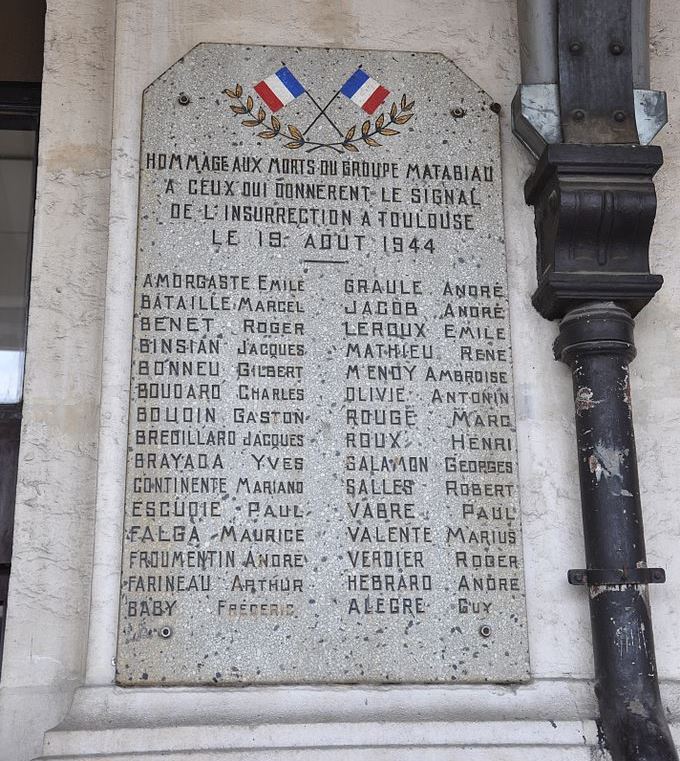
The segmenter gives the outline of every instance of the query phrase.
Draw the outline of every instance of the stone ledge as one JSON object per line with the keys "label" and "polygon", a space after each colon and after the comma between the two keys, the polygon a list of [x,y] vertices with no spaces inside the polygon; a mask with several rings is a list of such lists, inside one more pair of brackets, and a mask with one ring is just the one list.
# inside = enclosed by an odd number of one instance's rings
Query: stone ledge
{"label": "stone ledge", "polygon": [[[590,719],[595,715],[596,703],[591,684],[588,680],[537,680],[525,685],[439,685],[273,686],[218,688],[125,688],[111,686],[82,687],[76,691],[68,716],[53,732],[75,731],[92,728],[101,730],[145,726],[190,725],[215,726],[249,724],[356,722],[480,721],[578,721]],[[680,682],[667,684],[667,703],[672,714],[680,712]]]}
{"label": "stone ledge", "polygon": [[[594,721],[538,721],[401,722],[317,723],[207,726],[203,725],[164,727],[142,726],[131,728],[74,730],[49,733],[44,747],[45,759],[63,758],[74,759],[111,757],[115,759],[146,758],[172,751],[204,759],[218,752],[239,758],[248,758],[251,752],[259,751],[259,758],[309,758],[323,750],[333,758],[363,758],[370,748],[374,754],[380,750],[385,758],[422,757],[444,758],[443,751],[494,748],[493,758],[521,758],[515,753],[521,748],[551,748],[562,747],[580,751],[597,745],[597,729]],[[566,758],[581,758],[572,754]]]}
{"label": "stone ledge", "polygon": [[443,747],[437,748],[429,746],[357,747],[353,748],[341,747],[254,750],[153,752],[104,754],[69,756],[46,756],[34,761],[271,761],[383,761],[491,761],[545,761],[547,750],[551,761],[593,761],[598,758],[604,761],[610,757],[589,745],[573,746],[550,746],[542,745],[505,747],[480,745],[473,747]]}
{"label": "stone ledge", "polygon": [[[492,758],[496,761],[540,761],[549,747],[551,759],[578,760],[600,758],[592,684],[586,680],[539,680],[520,687],[492,685],[335,687],[329,686],[223,688],[219,689],[84,687],[76,691],[69,714],[60,725],[46,733],[42,761],[104,761],[198,759],[205,761],[227,758],[236,761],[305,761],[319,758],[330,761],[353,760],[471,761]],[[661,688],[671,721],[680,714],[680,682],[665,682]]]}

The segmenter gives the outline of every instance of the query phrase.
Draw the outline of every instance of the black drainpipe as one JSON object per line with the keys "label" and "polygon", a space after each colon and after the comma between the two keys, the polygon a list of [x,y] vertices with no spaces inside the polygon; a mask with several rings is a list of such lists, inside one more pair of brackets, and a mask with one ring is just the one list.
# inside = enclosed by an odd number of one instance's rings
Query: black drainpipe
{"label": "black drainpipe", "polygon": [[[513,103],[513,130],[540,161],[525,186],[526,203],[535,206],[538,288],[531,301],[545,319],[560,319],[560,333],[554,345],[555,358],[567,364],[572,370],[586,568],[569,571],[568,582],[587,587],[589,594],[597,698],[604,744],[615,761],[678,761],[659,692],[647,584],[664,582],[664,570],[647,566],[633,426],[628,365],[634,359],[633,318],[662,286],[662,277],[649,273],[648,248],[656,210],[656,198],[652,178],[663,162],[660,148],[640,143],[644,127],[640,103],[665,109],[664,93],[639,89],[633,78],[632,27],[638,0],[539,0],[519,2],[526,19],[544,18],[548,26],[543,37],[537,29],[522,39],[533,39],[543,57],[535,78],[521,87]],[[558,82],[539,78],[542,72],[556,75]],[[657,131],[664,123],[662,112],[656,111]]]}
{"label": "black drainpipe", "polygon": [[650,611],[646,583],[664,581],[664,571],[647,567],[632,417],[628,365],[634,357],[633,320],[626,310],[611,303],[596,302],[570,311],[560,323],[560,334],[554,345],[555,357],[569,365],[572,371],[576,416],[576,431],[587,569],[569,571],[569,583],[588,585],[595,669],[595,686],[606,743],[614,759],[644,761],[677,759],[659,694]]}

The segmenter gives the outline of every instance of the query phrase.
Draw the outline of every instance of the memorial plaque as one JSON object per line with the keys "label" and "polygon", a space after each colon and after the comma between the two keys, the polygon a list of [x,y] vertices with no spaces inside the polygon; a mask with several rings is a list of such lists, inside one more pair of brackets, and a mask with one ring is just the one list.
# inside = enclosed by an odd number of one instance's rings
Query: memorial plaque
{"label": "memorial plaque", "polygon": [[144,93],[138,240],[117,680],[120,685],[274,683],[516,682],[529,678],[503,226],[497,108],[489,97],[446,58],[433,54],[201,44],[155,81]]}

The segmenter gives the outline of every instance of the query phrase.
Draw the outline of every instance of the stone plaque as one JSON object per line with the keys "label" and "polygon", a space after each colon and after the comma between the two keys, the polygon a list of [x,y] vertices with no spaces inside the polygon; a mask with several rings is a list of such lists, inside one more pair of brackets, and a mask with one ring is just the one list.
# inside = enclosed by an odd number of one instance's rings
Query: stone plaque
{"label": "stone plaque", "polygon": [[121,685],[272,683],[517,682],[529,676],[502,212],[498,117],[492,100],[442,55],[200,44],[156,80],[144,94],[138,240],[121,601],[117,671]]}

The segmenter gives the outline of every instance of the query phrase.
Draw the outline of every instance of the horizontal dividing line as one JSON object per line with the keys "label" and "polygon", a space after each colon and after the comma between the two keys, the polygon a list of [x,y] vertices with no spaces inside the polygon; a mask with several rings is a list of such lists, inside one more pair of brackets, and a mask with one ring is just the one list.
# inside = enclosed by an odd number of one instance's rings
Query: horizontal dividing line
{"label": "horizontal dividing line", "polygon": [[307,264],[311,263],[316,264],[348,264],[350,260],[338,260],[316,259],[306,259],[301,261],[303,264]]}

